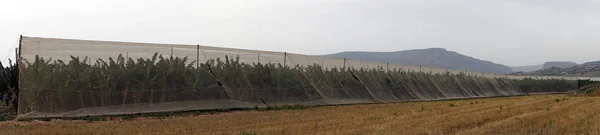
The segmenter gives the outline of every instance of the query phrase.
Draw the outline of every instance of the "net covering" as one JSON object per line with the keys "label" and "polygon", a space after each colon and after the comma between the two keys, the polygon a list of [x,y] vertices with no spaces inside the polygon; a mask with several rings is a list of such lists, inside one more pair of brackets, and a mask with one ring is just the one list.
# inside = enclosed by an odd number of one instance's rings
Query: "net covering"
{"label": "net covering", "polygon": [[260,51],[192,45],[155,44],[97,41],[27,37],[22,37],[21,42],[21,54],[19,79],[20,89],[18,113],[21,117],[29,118],[40,117],[66,117],[183,111],[216,109],[249,108],[289,105],[328,105],[366,103],[382,103],[406,101],[488,97],[521,95],[533,93],[560,92],[577,89],[577,78],[511,76],[456,70],[351,60],[277,52]]}

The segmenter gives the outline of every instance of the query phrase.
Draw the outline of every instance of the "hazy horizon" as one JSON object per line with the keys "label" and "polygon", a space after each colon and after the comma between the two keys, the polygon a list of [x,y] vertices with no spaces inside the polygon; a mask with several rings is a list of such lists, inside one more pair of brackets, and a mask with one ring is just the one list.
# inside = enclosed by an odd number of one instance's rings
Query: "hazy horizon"
{"label": "hazy horizon", "polygon": [[155,43],[184,44],[196,44],[223,47],[273,51],[285,51],[295,53],[317,55],[335,53],[345,51],[376,51],[383,52],[430,48],[443,48],[479,59],[509,66],[525,66],[542,64],[548,61],[571,61],[579,63],[600,60],[595,54],[600,50],[600,39],[595,36],[600,34],[600,1],[590,0],[563,1],[557,0],[514,0],[492,1],[460,0],[453,1],[435,0],[424,1],[404,0],[387,0],[377,1],[355,0],[333,0],[271,1],[267,0],[247,1],[240,0],[202,1],[175,0],[164,3],[155,0],[107,1],[89,1],[61,0],[55,1],[28,0],[24,1],[0,1],[0,49],[5,62],[7,56],[14,56],[14,48],[18,43],[18,35],[41,37]]}

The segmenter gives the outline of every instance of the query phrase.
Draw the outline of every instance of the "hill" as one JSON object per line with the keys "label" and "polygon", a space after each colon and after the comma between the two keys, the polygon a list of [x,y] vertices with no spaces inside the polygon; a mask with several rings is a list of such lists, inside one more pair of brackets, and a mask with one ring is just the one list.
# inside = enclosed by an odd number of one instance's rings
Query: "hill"
{"label": "hill", "polygon": [[527,73],[528,72],[532,72],[543,69],[549,69],[553,67],[562,68],[568,68],[573,67],[578,65],[577,63],[568,61],[552,61],[548,62],[545,62],[544,64],[528,66],[514,66],[510,68],[514,71],[512,72],[523,72]]}
{"label": "hill", "polygon": [[600,61],[595,61],[593,62],[589,62],[578,65],[572,67],[566,68],[552,67],[539,70],[533,72],[525,73],[513,73],[513,75],[522,75],[543,76],[579,76],[596,77],[600,77]]}
{"label": "hill", "polygon": [[367,52],[355,51],[343,52],[326,55],[330,57],[341,58],[370,61],[383,62],[387,62],[392,64],[419,65],[430,67],[443,68],[462,70],[467,70],[481,72],[498,73],[503,74],[512,72],[511,68],[506,66],[488,61],[478,59],[441,48],[430,48],[426,49],[420,49],[400,51],[390,52]]}
{"label": "hill", "polygon": [[542,69],[543,69],[544,65],[542,64],[538,65],[528,66],[514,66],[510,68],[514,71],[512,72],[531,72],[536,71]]}
{"label": "hill", "polygon": [[547,69],[555,67],[558,68],[568,68],[573,67],[578,65],[578,64],[574,62],[562,61],[558,61],[554,62],[548,62],[544,63],[543,68],[543,69]]}

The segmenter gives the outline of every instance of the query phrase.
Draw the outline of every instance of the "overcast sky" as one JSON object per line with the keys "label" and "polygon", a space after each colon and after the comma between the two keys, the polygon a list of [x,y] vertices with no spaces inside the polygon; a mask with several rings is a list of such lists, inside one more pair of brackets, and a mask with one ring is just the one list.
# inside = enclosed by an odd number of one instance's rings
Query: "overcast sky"
{"label": "overcast sky", "polygon": [[345,51],[392,51],[436,47],[441,47],[477,58],[511,66],[540,64],[546,61],[569,61],[582,62],[600,60],[600,0],[212,0],[208,1],[192,0],[104,0],[1,0],[0,8],[0,56],[14,56],[14,49],[17,45],[19,35],[45,37],[160,43],[195,44],[260,50],[283,51],[306,54],[324,54]]}

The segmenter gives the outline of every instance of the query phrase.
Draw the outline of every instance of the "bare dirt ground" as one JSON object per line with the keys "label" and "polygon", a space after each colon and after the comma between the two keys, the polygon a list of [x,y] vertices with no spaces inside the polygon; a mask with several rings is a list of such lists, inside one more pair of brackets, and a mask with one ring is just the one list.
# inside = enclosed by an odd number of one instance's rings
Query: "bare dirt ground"
{"label": "bare dirt ground", "polygon": [[46,122],[37,121],[27,122],[6,122],[0,123],[0,134],[140,134],[226,134],[234,135],[239,134],[381,134],[462,134],[466,135],[479,134],[600,134],[600,97],[577,97],[565,95],[537,95],[529,96],[479,99],[401,103],[315,107],[299,110],[259,111],[239,111],[206,115],[193,115],[175,116],[164,118],[137,118],[133,120],[99,121],[94,122],[57,120]]}

